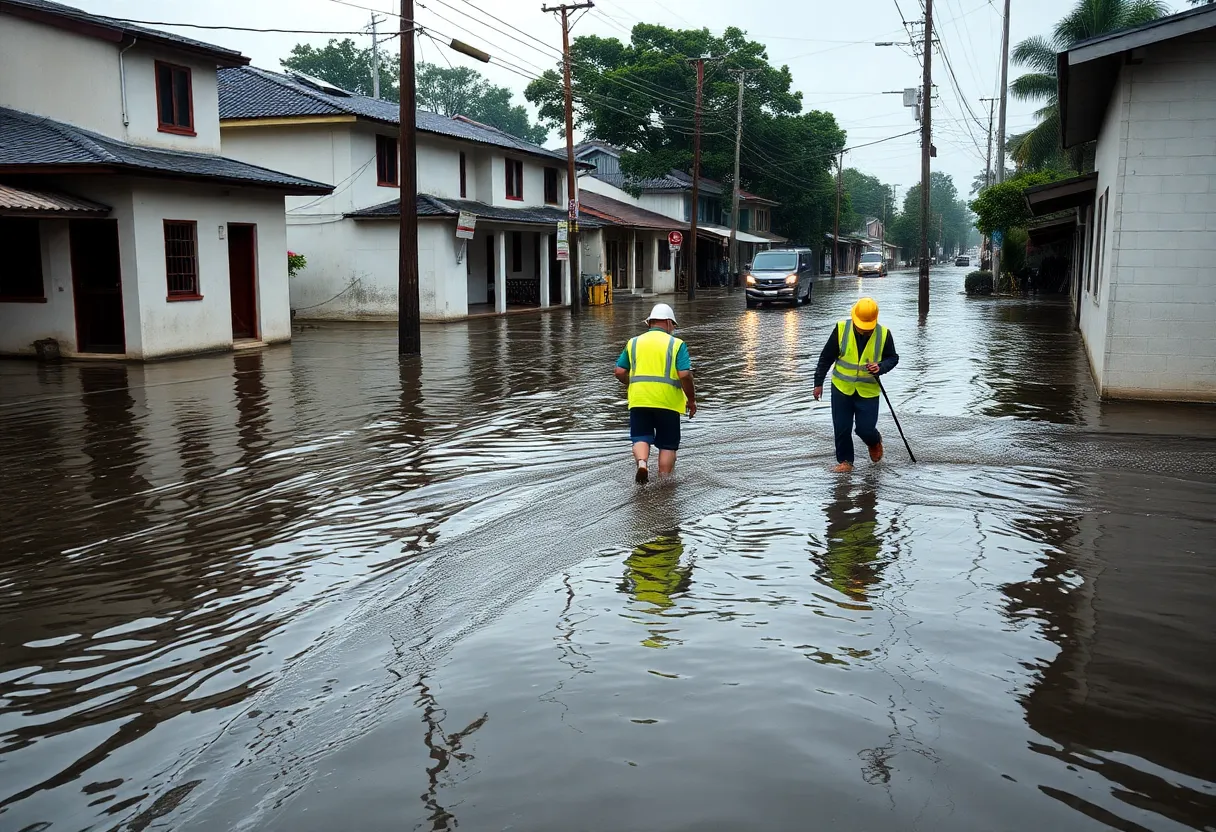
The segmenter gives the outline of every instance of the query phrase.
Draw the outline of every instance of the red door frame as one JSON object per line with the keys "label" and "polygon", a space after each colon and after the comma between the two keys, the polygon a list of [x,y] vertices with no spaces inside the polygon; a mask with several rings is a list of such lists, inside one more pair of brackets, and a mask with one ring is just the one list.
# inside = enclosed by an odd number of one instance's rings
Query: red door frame
{"label": "red door frame", "polygon": [[252,320],[252,332],[250,336],[241,336],[256,339],[260,336],[260,317],[258,313],[258,244],[257,225],[253,223],[240,223],[228,222],[228,240],[230,271],[230,315],[233,305],[233,299],[231,295],[233,277],[231,271],[231,263],[233,239],[232,230],[236,228],[250,228],[249,260],[249,269],[250,283],[249,288],[250,312]]}

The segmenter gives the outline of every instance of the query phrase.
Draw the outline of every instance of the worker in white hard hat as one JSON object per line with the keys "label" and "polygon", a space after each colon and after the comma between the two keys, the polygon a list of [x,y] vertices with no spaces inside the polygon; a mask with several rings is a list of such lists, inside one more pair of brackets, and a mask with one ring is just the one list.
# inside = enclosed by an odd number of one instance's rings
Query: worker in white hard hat
{"label": "worker in white hard hat", "polygon": [[631,339],[619,356],[614,373],[617,379],[627,387],[630,412],[630,435],[636,467],[635,482],[645,484],[649,478],[649,458],[652,444],[658,448],[659,475],[666,476],[673,472],[680,441],[680,415],[686,412],[691,419],[697,410],[691,363],[687,345],[673,334],[677,323],[674,311],[668,304],[655,304],[646,321],[647,331]]}

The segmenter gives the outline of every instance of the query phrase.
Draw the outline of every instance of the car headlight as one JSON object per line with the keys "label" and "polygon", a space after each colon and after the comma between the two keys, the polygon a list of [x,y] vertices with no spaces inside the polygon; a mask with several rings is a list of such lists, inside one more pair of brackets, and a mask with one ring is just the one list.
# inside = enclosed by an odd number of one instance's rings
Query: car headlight
{"label": "car headlight", "polygon": [[756,281],[755,277],[751,274],[747,274],[745,278],[746,285],[755,285]]}
{"label": "car headlight", "polygon": [[796,274],[789,274],[785,279],[785,283],[788,285],[794,285],[798,282],[798,278]]}

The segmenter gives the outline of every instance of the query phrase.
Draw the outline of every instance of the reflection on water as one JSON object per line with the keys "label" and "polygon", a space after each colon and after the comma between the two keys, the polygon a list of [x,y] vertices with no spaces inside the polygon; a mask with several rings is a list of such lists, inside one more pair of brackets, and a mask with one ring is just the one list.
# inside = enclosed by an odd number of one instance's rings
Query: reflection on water
{"label": "reflection on water", "polygon": [[737,294],[678,309],[696,363],[702,410],[686,427],[679,474],[671,488],[635,490],[629,482],[626,409],[610,365],[645,310],[628,301],[575,318],[561,313],[428,328],[422,358],[398,358],[393,327],[327,327],[299,333],[291,347],[148,365],[0,362],[0,535],[0,829],[374,829],[573,829],[805,828],[807,816],[849,828],[1202,829],[1212,827],[1216,730],[1210,547],[1216,464],[1209,410],[1101,405],[1095,400],[1065,306],[961,296],[961,272],[935,275],[933,314],[918,328],[915,277],[868,282],[899,341],[902,363],[886,384],[922,465],[891,458],[844,479],[831,476],[831,421],[810,400],[812,366],[830,328],[856,298],[856,281],[820,282],[808,308],[744,310]]}

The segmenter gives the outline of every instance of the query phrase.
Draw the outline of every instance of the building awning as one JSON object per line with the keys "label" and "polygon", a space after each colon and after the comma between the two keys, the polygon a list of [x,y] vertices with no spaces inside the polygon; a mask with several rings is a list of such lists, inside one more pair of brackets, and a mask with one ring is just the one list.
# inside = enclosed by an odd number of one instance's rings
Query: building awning
{"label": "building awning", "polygon": [[0,216],[13,217],[106,217],[110,212],[110,207],[81,198],[58,192],[45,190],[33,190],[0,183]]}
{"label": "building awning", "polygon": [[1081,206],[1092,202],[1096,191],[1098,174],[1096,172],[1081,176],[1027,188],[1023,194],[1032,215],[1038,217]]}
{"label": "building awning", "polygon": [[760,230],[754,230],[746,233],[748,233],[752,236],[758,236],[770,243],[777,244],[783,244],[788,242],[788,238],[781,236],[770,231]]}
{"label": "building awning", "polygon": [[[729,228],[721,226],[698,224],[698,232],[718,237],[729,239],[731,232]],[[748,232],[738,231],[736,233],[738,241],[748,243],[760,243],[765,244],[773,242],[763,237],[760,237]]]}
{"label": "building awning", "polygon": [[1031,243],[1037,247],[1068,238],[1076,232],[1076,220],[1075,215],[1070,213],[1066,216],[1048,219],[1027,225],[1026,229]]}
{"label": "building awning", "polygon": [[668,231],[674,230],[687,231],[689,226],[687,223],[591,191],[581,191],[579,198],[581,212],[603,220],[608,224],[647,230]]}

